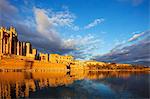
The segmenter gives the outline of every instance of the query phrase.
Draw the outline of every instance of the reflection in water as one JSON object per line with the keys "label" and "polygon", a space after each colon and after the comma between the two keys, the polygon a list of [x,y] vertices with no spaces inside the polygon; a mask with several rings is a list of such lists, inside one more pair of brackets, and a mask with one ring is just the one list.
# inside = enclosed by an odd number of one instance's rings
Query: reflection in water
{"label": "reflection in water", "polygon": [[[79,71],[67,71],[69,72],[64,71],[60,71],[40,72],[0,72],[0,98],[11,98],[30,97],[34,98],[43,97],[49,97],[54,98],[65,97],[63,98],[73,97],[92,98],[104,97],[107,98],[114,97],[119,98],[123,96],[124,97],[148,97],[148,93],[149,91],[148,86],[149,84],[147,79],[149,74],[142,73],[126,72],[115,72],[85,71],[81,71],[77,70]],[[144,93],[139,93],[139,92],[143,92]]]}

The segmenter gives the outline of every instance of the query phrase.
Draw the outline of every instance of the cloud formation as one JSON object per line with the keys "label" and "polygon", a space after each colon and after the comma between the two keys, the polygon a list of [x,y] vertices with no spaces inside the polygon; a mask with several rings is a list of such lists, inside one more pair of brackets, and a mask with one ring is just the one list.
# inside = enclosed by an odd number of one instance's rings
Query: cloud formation
{"label": "cloud formation", "polygon": [[93,52],[97,50],[99,46],[100,44],[101,46],[102,41],[99,39],[95,37],[90,34],[86,35],[88,36],[79,36],[68,39],[70,40],[68,41],[74,43],[70,45],[77,45],[75,46],[76,50],[70,52],[70,54],[72,54],[78,59],[90,59],[92,57],[94,53]]}
{"label": "cloud formation", "polygon": [[0,22],[3,24],[8,24],[10,19],[11,20],[14,21],[12,20],[17,18],[17,16],[16,14],[18,13],[18,9],[14,6],[10,4],[7,0],[0,0]]}
{"label": "cloud formation", "polygon": [[148,33],[148,30],[147,32],[143,32],[138,34],[134,34],[133,37],[132,37],[127,41],[130,42],[134,41]]}
{"label": "cloud formation", "polygon": [[[131,38],[125,43],[115,46],[115,49],[112,50],[108,53],[104,55],[99,56],[95,56],[94,59],[99,61],[112,62],[127,63],[136,64],[140,64],[150,66],[150,39],[149,41],[150,35],[150,31],[146,31],[141,33],[137,36],[134,36]],[[135,40],[137,41],[133,43],[129,45],[128,44],[132,41]]]}
{"label": "cloud formation", "polygon": [[[81,58],[81,55],[77,54],[77,52],[80,52],[80,54],[83,54],[83,50],[84,50],[84,54],[86,53],[88,56],[89,51],[87,47],[89,46],[89,43],[96,44],[98,41],[95,37],[91,35],[83,36],[76,36],[68,39],[64,39],[60,37],[60,34],[56,31],[55,26],[71,26],[73,21],[74,16],[70,14],[68,13],[70,12],[65,13],[67,12],[56,13],[51,15],[47,10],[36,8],[34,8],[34,11],[36,23],[36,29],[41,35],[42,36],[47,40],[48,44],[47,44],[43,46],[49,47],[48,51],[49,50],[55,49],[53,50],[56,51],[61,54],[64,53],[64,55],[67,51],[67,55],[69,53],[75,56],[77,57],[75,58]],[[42,45],[46,43],[45,39],[42,43]],[[37,44],[41,44],[40,42]],[[41,39],[40,41],[42,41]],[[92,46],[91,44],[90,46]],[[81,51],[82,49],[82,53]],[[94,42],[95,41],[97,42]]]}
{"label": "cloud formation", "polygon": [[145,31],[137,34],[134,33],[134,35],[126,41],[119,42],[119,44],[117,44],[113,49],[112,47],[111,52],[115,51],[119,49],[123,49],[121,48],[131,45],[133,43],[137,43],[135,42],[141,39],[145,38],[145,35],[146,37],[149,33],[149,31]]}
{"label": "cloud formation", "polygon": [[[18,12],[18,9],[16,7],[12,5],[7,0],[0,0],[0,12],[1,12],[1,14],[3,14],[5,16],[5,15],[8,14],[8,11],[10,14]],[[7,13],[5,14],[5,13]],[[3,13],[2,13],[3,12]]]}
{"label": "cloud formation", "polygon": [[[63,27],[69,28],[73,30],[79,30],[79,27],[73,24],[76,17],[73,13],[69,12],[69,10],[61,11],[55,11],[55,12],[50,9],[44,9],[38,8],[34,6],[32,10],[29,11],[34,15],[26,17],[23,20],[19,13],[17,7],[16,7],[11,4],[6,0],[1,0],[0,4],[1,5],[0,8],[0,22],[2,22],[0,25],[3,26],[10,26],[10,24],[14,26],[16,29],[19,35],[19,40],[24,41],[28,41],[32,43],[33,47],[34,47],[43,52],[51,53],[66,54],[70,54],[76,57],[81,59],[86,57],[85,55],[88,55],[92,53],[92,50],[90,53],[90,49],[94,49],[94,46],[98,46],[96,45],[99,44],[98,39],[90,34],[91,35],[81,36],[74,36],[70,35],[70,37],[68,38],[62,38],[61,33],[56,29],[59,28]],[[88,45],[91,44],[92,44],[92,46]],[[3,3],[4,4],[6,5],[3,6]],[[83,55],[83,56],[80,54],[85,54]],[[11,16],[14,15],[13,17]]]}
{"label": "cloud formation", "polygon": [[97,19],[96,19],[92,22],[83,28],[85,29],[89,29],[96,26],[96,25],[100,24],[105,20],[103,18]]}
{"label": "cloud formation", "polygon": [[48,13],[46,10],[42,9],[35,8],[33,9],[34,11],[36,25],[36,29],[38,32],[39,33],[40,33],[43,38],[47,39],[47,41],[55,43],[55,45],[61,46],[57,44],[60,44],[61,42],[61,38],[60,38],[58,33],[56,31],[54,27],[53,27],[56,22],[57,24],[57,21],[54,21],[54,22],[50,20],[49,16],[47,15]]}

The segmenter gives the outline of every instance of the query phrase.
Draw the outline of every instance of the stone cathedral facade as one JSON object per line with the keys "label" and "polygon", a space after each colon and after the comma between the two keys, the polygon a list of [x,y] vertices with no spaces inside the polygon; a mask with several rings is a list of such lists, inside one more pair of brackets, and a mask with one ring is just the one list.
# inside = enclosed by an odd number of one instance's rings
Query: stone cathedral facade
{"label": "stone cathedral facade", "polygon": [[8,31],[6,28],[2,27],[0,29],[0,54],[17,54],[17,44],[18,40],[16,30],[15,32],[15,28],[11,27],[10,28]]}
{"label": "stone cathedral facade", "polygon": [[35,59],[45,62],[57,63],[64,64],[68,64],[72,62],[74,58],[72,56],[68,55],[63,56],[56,54],[50,54],[50,55],[46,53],[45,54],[40,52],[41,53],[37,54],[37,49],[33,48],[32,47],[31,43],[27,42],[22,42],[18,40],[18,35],[15,28],[11,26],[9,29],[5,28],[6,27],[1,27],[0,30],[0,59],[2,55],[3,56],[9,56],[14,55],[21,56],[25,56],[25,58],[34,59]]}
{"label": "stone cathedral facade", "polygon": [[[18,40],[18,35],[15,29],[14,27],[13,29],[12,25],[9,29],[4,28],[6,27],[1,27],[0,30],[0,53],[1,57],[3,55],[16,55],[25,56],[35,59],[36,55],[37,55],[37,51],[36,49],[32,49],[32,47],[30,43],[28,42],[22,42]],[[33,54],[32,52],[33,50]]]}

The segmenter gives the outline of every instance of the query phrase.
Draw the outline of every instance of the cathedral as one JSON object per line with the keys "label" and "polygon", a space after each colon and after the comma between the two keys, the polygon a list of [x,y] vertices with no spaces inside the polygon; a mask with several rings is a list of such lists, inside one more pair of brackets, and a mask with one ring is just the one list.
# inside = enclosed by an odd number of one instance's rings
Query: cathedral
{"label": "cathedral", "polygon": [[68,55],[63,56],[56,54],[50,54],[50,55],[46,53],[46,54],[40,52],[38,56],[37,51],[37,49],[33,48],[32,47],[31,43],[27,42],[22,42],[18,40],[18,35],[15,28],[11,26],[9,29],[5,28],[6,27],[1,27],[0,30],[0,56],[14,55],[21,56],[25,56],[25,58],[35,59],[46,62],[58,63],[65,64],[71,63],[73,61],[73,57]]}
{"label": "cathedral", "polygon": [[[33,49],[32,48],[31,44],[28,42],[22,42],[18,40],[18,35],[15,29],[14,27],[13,29],[12,25],[8,30],[4,27],[1,27],[0,30],[0,55],[13,55],[28,56],[34,58],[36,57],[34,56],[38,53],[36,53],[36,49]],[[32,55],[32,49],[34,52]]]}

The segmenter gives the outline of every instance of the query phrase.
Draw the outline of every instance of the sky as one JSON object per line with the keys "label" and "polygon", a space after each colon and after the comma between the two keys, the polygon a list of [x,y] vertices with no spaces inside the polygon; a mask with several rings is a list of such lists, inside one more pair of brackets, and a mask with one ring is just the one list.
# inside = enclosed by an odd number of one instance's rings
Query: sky
{"label": "sky", "polygon": [[[149,36],[149,4],[149,0],[0,0],[0,26],[5,26],[9,28],[11,25],[15,27],[19,35],[19,41],[27,41],[31,42],[33,47],[37,48],[41,52],[54,53],[63,54],[61,55],[69,54],[73,55],[77,59],[94,59],[100,61],[104,61],[130,63],[134,61],[141,63],[147,63],[149,64],[149,39],[147,39]],[[128,53],[133,53],[137,49],[141,48],[134,48],[135,45],[139,46],[143,41],[147,42],[148,46],[145,47],[146,50],[137,50],[145,54],[144,58],[137,58],[134,54],[131,56],[126,57],[127,53],[121,54],[121,56],[118,56],[118,53],[122,53],[123,49],[127,48]],[[116,51],[118,60],[112,58],[116,57]],[[125,57],[127,58],[122,61],[122,57]],[[134,51],[132,52],[130,48],[133,48]],[[145,46],[145,43],[142,43],[142,46]],[[126,61],[130,57],[131,60]]]}

